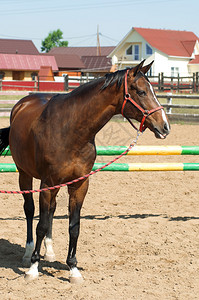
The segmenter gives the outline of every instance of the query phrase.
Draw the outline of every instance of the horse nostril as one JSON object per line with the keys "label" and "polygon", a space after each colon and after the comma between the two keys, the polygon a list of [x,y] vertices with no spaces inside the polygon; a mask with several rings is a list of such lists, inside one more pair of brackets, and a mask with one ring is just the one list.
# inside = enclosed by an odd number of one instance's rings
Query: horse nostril
{"label": "horse nostril", "polygon": [[165,132],[169,132],[170,131],[168,123],[164,123],[164,127],[163,127]]}

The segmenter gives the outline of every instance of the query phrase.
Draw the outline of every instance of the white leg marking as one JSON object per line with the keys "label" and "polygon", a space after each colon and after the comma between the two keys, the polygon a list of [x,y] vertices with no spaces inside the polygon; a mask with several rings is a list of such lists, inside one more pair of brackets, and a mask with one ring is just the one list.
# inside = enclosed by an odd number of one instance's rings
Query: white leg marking
{"label": "white leg marking", "polygon": [[38,264],[40,263],[36,262],[35,263],[31,265],[30,269],[26,272],[25,277],[25,278],[27,281],[31,281],[38,278],[39,274],[38,269]]}
{"label": "white leg marking", "polygon": [[26,248],[25,253],[22,260],[23,262],[23,264],[29,264],[30,267],[31,257],[34,250],[34,242],[30,242],[32,243],[26,243]]}
{"label": "white leg marking", "polygon": [[83,282],[83,278],[77,267],[75,267],[70,270],[70,275],[69,277],[70,283],[74,284],[78,284]]}
{"label": "white leg marking", "polygon": [[55,255],[53,250],[53,246],[52,239],[48,238],[45,238],[44,243],[46,250],[44,257],[44,259],[50,262],[54,262],[55,260]]}

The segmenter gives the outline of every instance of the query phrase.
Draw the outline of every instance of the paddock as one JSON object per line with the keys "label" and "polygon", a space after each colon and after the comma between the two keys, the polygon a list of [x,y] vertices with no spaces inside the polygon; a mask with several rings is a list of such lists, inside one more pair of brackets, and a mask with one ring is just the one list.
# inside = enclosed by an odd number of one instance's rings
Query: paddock
{"label": "paddock", "polygon": [[[38,299],[42,298],[55,299],[137,299],[149,300],[160,299],[196,299],[199,292],[199,207],[198,203],[199,185],[199,172],[144,172],[101,172],[91,177],[89,192],[85,200],[82,211],[81,232],[78,248],[78,261],[81,272],[85,279],[83,284],[79,286],[71,285],[68,281],[69,272],[65,264],[67,252],[66,248],[68,241],[68,228],[67,195],[66,188],[62,188],[59,192],[53,230],[59,233],[54,241],[54,248],[56,256],[56,262],[50,263],[41,260],[42,273],[37,281],[29,283],[24,282],[24,273],[27,269],[22,266],[21,259],[24,253],[26,225],[24,216],[22,196],[1,194],[0,233],[0,275],[1,279],[0,292],[2,299]],[[173,125],[167,140],[157,140],[152,133],[147,130],[138,140],[138,145],[186,145],[195,146],[199,144],[198,134],[199,130],[199,125]],[[129,124],[110,121],[97,136],[97,145],[105,146],[112,145],[128,145],[136,134]],[[198,155],[160,156],[151,155],[139,156],[130,155],[122,158],[119,162],[124,163],[157,163],[161,162],[172,163],[199,163]],[[1,190],[18,190],[18,173],[0,173]],[[34,194],[36,207],[34,225],[35,229],[38,219],[38,194]],[[107,162],[112,156],[108,157],[98,156],[97,163]],[[11,157],[1,157],[0,163],[12,163]],[[8,126],[9,120],[4,118],[0,120],[0,127]],[[40,186],[35,180],[35,188]]]}

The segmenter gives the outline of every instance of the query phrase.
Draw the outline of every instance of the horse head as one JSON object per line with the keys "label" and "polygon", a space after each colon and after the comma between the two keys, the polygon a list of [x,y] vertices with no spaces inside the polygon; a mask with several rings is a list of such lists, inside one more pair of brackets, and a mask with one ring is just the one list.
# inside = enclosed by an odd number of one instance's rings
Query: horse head
{"label": "horse head", "polygon": [[123,102],[121,111],[122,115],[130,121],[131,118],[141,122],[140,129],[141,133],[145,128],[149,128],[155,134],[156,138],[166,138],[170,131],[170,126],[167,118],[163,108],[160,104],[157,98],[154,90],[149,80],[145,74],[147,73],[153,63],[153,60],[149,65],[143,66],[145,59],[140,64],[133,68],[127,70],[125,76],[125,84],[124,82],[125,92],[124,100]]}

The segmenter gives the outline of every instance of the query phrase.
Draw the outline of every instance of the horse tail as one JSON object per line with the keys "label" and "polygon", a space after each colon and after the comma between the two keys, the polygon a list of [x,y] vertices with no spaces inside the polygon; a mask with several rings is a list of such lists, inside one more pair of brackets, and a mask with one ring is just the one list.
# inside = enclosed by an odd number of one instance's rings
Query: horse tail
{"label": "horse tail", "polygon": [[8,128],[4,128],[0,129],[0,155],[2,155],[3,151],[6,149],[9,144],[9,137],[10,127],[6,127]]}

